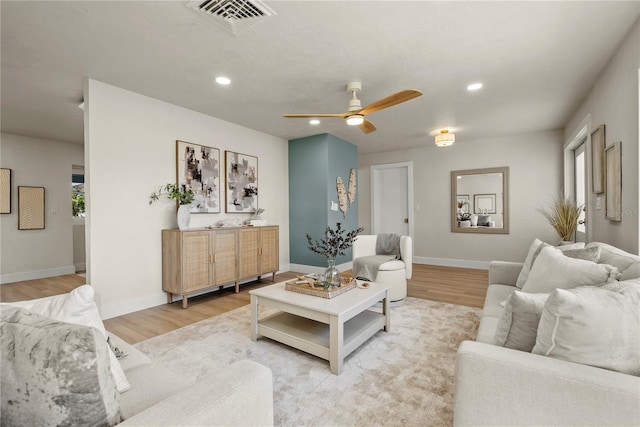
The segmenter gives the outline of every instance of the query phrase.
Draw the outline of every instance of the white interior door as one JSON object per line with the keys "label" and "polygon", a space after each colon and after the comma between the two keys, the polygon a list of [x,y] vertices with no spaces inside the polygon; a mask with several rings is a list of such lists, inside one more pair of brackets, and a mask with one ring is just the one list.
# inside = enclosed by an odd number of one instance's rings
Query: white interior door
{"label": "white interior door", "polygon": [[[586,193],[587,189],[586,182],[586,163],[585,142],[583,141],[576,149],[574,152],[574,172],[575,198],[577,203],[586,206]],[[587,242],[586,216],[585,210],[583,210],[580,215],[575,238],[576,242]]]}
{"label": "white interior door", "polygon": [[401,235],[412,235],[413,227],[411,213],[413,209],[412,188],[412,162],[371,166],[371,190],[372,234],[391,233]]}

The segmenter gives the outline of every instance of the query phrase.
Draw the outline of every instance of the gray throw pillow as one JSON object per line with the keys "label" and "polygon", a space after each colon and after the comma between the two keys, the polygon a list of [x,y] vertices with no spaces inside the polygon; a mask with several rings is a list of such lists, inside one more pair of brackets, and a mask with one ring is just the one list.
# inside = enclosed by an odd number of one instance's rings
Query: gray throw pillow
{"label": "gray throw pillow", "polygon": [[563,253],[565,256],[576,259],[580,259],[598,263],[601,251],[599,247],[588,247],[590,248],[564,250]]}
{"label": "gray throw pillow", "polygon": [[109,349],[104,338],[96,328],[59,322],[17,307],[3,307],[0,320],[1,392],[1,425],[62,426],[113,426],[122,420],[115,383],[109,369]]}
{"label": "gray throw pillow", "polygon": [[494,341],[496,345],[527,352],[531,352],[536,343],[536,338],[538,326],[543,310],[545,302],[550,294],[534,294],[518,291],[514,291],[506,301],[505,308],[498,323]]}

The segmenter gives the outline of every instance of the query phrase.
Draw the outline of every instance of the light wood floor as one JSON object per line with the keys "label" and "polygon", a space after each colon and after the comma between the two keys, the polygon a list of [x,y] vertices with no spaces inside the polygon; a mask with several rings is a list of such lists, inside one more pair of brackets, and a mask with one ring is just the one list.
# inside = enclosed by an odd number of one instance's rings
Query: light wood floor
{"label": "light wood floor", "polygon": [[[106,329],[133,344],[144,340],[214,316],[248,304],[250,300],[249,291],[272,283],[269,277],[240,286],[240,292],[235,294],[232,287],[189,299],[189,309],[182,309],[180,301],[170,304],[166,304],[106,320],[105,325]],[[408,296],[442,302],[475,307],[482,307],[488,285],[488,271],[482,270],[414,264],[412,278],[408,284]],[[79,275],[67,275],[49,278],[0,285],[0,301],[7,302],[39,298],[67,292],[85,283],[85,278]],[[292,279],[297,273],[288,272],[276,275],[276,282]]]}

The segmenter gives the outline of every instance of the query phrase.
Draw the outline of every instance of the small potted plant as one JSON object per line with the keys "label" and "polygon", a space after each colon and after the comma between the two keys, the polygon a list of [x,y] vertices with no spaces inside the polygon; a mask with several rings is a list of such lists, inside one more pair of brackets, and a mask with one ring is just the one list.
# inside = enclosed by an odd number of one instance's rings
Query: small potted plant
{"label": "small potted plant", "polygon": [[583,205],[562,196],[554,198],[548,210],[538,209],[552,226],[561,238],[560,244],[573,241],[579,218],[584,207]]}
{"label": "small potted plant", "polygon": [[169,183],[160,187],[158,191],[152,193],[150,196],[149,205],[159,200],[161,196],[165,196],[169,199],[173,199],[177,201],[179,205],[177,217],[178,226],[180,230],[188,229],[190,222],[190,210],[195,198],[195,194],[192,189],[177,185],[176,184]]}

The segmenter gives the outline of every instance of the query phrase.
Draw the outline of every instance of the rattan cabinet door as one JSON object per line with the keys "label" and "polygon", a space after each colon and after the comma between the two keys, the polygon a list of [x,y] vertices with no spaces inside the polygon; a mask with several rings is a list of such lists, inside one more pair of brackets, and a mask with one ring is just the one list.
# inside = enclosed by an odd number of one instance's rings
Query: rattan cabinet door
{"label": "rattan cabinet door", "polygon": [[254,228],[239,229],[239,252],[238,256],[239,260],[239,270],[238,279],[242,279],[260,275],[258,254],[260,239],[260,232],[261,228]]}
{"label": "rattan cabinet door", "polygon": [[270,272],[276,272],[279,268],[279,227],[260,227],[260,274]]}
{"label": "rattan cabinet door", "polygon": [[182,232],[182,265],[183,269],[182,276],[182,289],[183,293],[191,292],[209,287],[214,285],[210,253],[212,253],[212,240],[213,236],[212,232],[205,231],[199,232]]}
{"label": "rattan cabinet door", "polygon": [[234,282],[237,276],[237,232],[234,230],[216,230],[214,233],[214,268],[215,284],[219,285]]}

